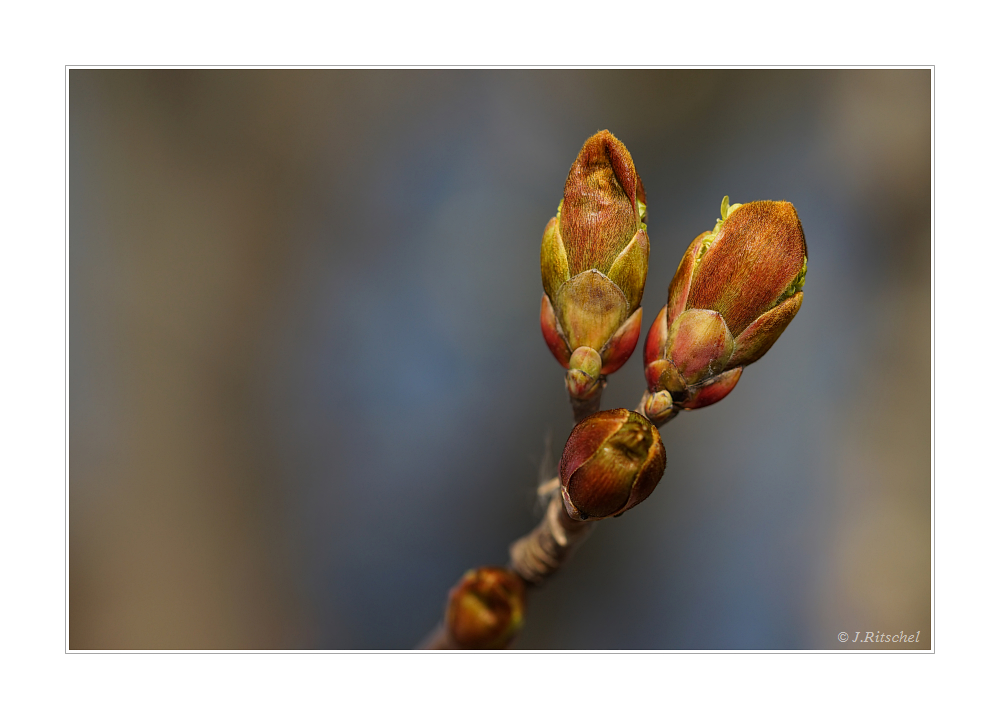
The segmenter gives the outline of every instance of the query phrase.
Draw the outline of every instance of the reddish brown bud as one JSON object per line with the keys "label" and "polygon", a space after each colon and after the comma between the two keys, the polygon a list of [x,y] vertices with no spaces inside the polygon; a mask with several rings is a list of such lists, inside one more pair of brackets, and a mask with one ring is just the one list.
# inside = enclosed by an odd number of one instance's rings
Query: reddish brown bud
{"label": "reddish brown bud", "polygon": [[656,427],[640,414],[624,409],[615,409],[594,413],[576,425],[565,445],[559,471],[564,503],[568,514],[577,520],[593,520],[619,515],[647,498],[661,478],[666,465],[665,451]]}
{"label": "reddish brown bud", "polygon": [[570,170],[557,214],[545,227],[541,249],[541,270],[543,287],[552,312],[548,314],[543,299],[542,328],[547,345],[563,366],[567,366],[567,358],[581,347],[589,347],[602,356],[605,375],[615,371],[627,360],[637,343],[641,316],[638,312],[647,272],[649,245],[645,227],[645,193],[628,151],[618,139],[605,129],[588,139]]}
{"label": "reddish brown bud", "polygon": [[605,129],[590,137],[584,144],[570,170],[564,188],[564,197],[559,226],[565,247],[571,276],[592,268],[607,272],[621,252],[641,228],[637,205],[638,177],[631,157],[624,144]]}
{"label": "reddish brown bud", "polygon": [[458,584],[450,591],[445,620],[447,631],[457,647],[463,649],[504,649],[523,627],[525,600],[525,587],[522,579],[511,571],[498,567],[481,567],[467,571]]}
{"label": "reddish brown bud", "polygon": [[789,202],[762,201],[730,206],[727,197],[723,200],[721,217],[713,231],[698,235],[685,253],[670,286],[668,302],[652,324],[644,351],[648,396],[665,391],[670,392],[675,410],[703,407],[722,399],[734,388],[745,366],[761,358],[785,329],[800,308],[807,263],[807,247],[797,213]]}
{"label": "reddish brown bud", "polygon": [[[791,202],[760,201],[737,206],[729,210],[717,232],[698,262],[685,308],[700,308],[716,311],[724,317],[734,337],[739,336],[753,321],[778,304],[778,300],[800,290],[807,256],[807,248],[799,219]],[[786,294],[793,284],[799,285]]]}

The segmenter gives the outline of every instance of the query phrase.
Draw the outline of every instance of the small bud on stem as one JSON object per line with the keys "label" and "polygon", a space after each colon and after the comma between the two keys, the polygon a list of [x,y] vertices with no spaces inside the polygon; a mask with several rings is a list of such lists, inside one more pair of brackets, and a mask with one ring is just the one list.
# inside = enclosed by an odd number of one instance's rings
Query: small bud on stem
{"label": "small bud on stem", "polygon": [[449,594],[444,623],[424,643],[421,648],[428,649],[505,649],[514,639],[523,625],[525,602],[525,585],[521,578],[506,568],[486,566],[467,571]]}
{"label": "small bud on stem", "polygon": [[596,413],[581,421],[574,429],[566,443],[559,468],[562,495],[567,513],[571,518],[581,521],[594,520],[622,514],[648,497],[662,477],[666,464],[665,450],[656,427],[643,415],[624,409],[616,409]]}

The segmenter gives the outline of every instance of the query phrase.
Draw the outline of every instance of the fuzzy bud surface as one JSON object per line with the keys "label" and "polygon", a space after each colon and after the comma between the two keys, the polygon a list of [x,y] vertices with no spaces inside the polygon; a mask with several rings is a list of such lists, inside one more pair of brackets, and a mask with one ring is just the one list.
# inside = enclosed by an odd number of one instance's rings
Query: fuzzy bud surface
{"label": "fuzzy bud surface", "polygon": [[681,409],[696,409],[721,400],[735,387],[745,367],[763,357],[801,308],[807,264],[807,247],[796,209],[788,202],[761,201],[729,206],[728,196],[722,202],[721,217],[713,230],[697,236],[685,253],[670,286],[668,302],[655,319],[647,337],[644,360],[648,390],[644,399],[645,412],[655,422],[661,423]]}
{"label": "fuzzy bud surface", "polygon": [[[570,170],[556,216],[550,220],[544,231],[540,255],[543,289],[541,320],[543,336],[551,351],[563,367],[571,370],[571,359],[580,348],[590,348],[601,359],[594,371],[573,367],[595,379],[618,370],[630,356],[638,341],[641,325],[641,303],[647,271],[649,246],[645,221],[645,192],[628,150],[614,135],[604,129],[587,140]],[[585,377],[576,381],[583,387]]]}

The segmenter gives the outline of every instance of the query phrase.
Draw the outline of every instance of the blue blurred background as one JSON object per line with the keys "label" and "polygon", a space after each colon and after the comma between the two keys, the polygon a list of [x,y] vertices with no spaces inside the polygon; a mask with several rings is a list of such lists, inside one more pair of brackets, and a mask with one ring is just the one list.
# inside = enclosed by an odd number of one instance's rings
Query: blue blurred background
{"label": "blue blurred background", "polygon": [[[669,467],[653,497],[621,518],[605,521],[555,579],[532,595],[520,649],[859,649],[836,640],[839,631],[921,632],[921,648],[929,648],[931,608],[931,79],[929,70],[503,70],[71,70],[69,91],[70,445],[70,648],[407,649],[439,621],[448,589],[468,567],[505,563],[508,544],[532,528],[541,514],[533,496],[550,439],[556,457],[573,425],[560,369],[539,335],[539,250],[543,225],[554,215],[570,165],[587,136],[607,127],[628,146],[647,191],[651,248],[644,335],[687,244],[718,218],[720,201],[790,200],[799,212],[811,254],[802,310],[777,344],[722,403],[681,416],[663,428]],[[603,407],[634,407],[643,389],[640,352],[610,379]]]}

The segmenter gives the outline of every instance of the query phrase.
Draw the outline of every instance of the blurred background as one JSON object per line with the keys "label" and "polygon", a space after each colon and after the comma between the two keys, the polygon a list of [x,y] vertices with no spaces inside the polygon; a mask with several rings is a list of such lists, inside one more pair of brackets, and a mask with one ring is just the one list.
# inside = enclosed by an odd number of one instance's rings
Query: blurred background
{"label": "blurred background", "polygon": [[[533,495],[549,442],[556,458],[573,425],[560,369],[538,331],[541,230],[556,210],[568,170],[586,137],[607,127],[627,145],[647,190],[651,247],[643,338],[687,244],[718,218],[720,201],[790,200],[800,213],[810,257],[803,309],[778,342],[722,403],[681,416],[663,428],[669,466],[655,494],[621,518],[602,522],[571,562],[529,601],[527,624],[517,649],[823,649],[900,648],[838,642],[838,632],[920,633],[919,649],[931,648],[931,78],[929,70],[559,70],[71,70],[69,74],[69,642],[72,649],[408,649],[439,622],[448,589],[472,566],[506,563],[507,546],[541,517]],[[643,388],[640,351],[608,382],[603,407],[635,407]]]}

